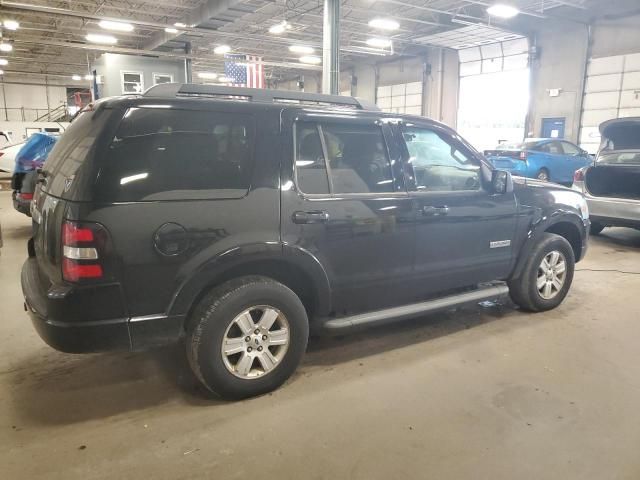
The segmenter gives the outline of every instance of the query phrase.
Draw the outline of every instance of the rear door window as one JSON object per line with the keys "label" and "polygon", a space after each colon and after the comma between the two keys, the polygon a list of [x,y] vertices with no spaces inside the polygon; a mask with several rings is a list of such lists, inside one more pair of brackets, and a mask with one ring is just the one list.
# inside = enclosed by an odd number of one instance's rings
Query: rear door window
{"label": "rear door window", "polygon": [[245,195],[249,189],[253,162],[253,148],[255,136],[254,120],[251,115],[223,112],[179,110],[162,110],[151,108],[131,108],[125,115],[109,147],[98,178],[97,188],[98,198],[110,201],[146,201],[225,198],[239,198]]}

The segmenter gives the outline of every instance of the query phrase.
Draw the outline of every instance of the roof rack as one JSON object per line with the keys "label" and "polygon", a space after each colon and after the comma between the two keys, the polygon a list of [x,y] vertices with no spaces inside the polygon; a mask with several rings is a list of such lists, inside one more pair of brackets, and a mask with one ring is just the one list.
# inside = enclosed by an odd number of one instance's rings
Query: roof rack
{"label": "roof rack", "polygon": [[352,107],[357,109],[378,111],[380,109],[375,104],[353,97],[281,90],[259,89],[211,85],[171,83],[166,83],[153,86],[145,91],[144,97],[167,98],[186,96],[198,96],[234,99],[243,99],[247,101],[266,103],[280,103],[289,104],[293,103],[325,105],[336,105]]}

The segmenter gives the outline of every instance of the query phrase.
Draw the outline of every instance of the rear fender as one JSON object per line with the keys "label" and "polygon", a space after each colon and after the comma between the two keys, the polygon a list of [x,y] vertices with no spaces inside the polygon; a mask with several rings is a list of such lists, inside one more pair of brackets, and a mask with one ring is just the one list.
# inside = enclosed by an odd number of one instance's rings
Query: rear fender
{"label": "rear fender", "polygon": [[243,275],[250,274],[263,274],[263,266],[267,263],[272,266],[276,265],[285,271],[294,269],[302,272],[312,285],[317,310],[316,314],[325,315],[331,310],[331,292],[327,275],[319,261],[311,253],[300,247],[273,242],[244,245],[227,250],[208,260],[197,268],[192,274],[187,276],[174,295],[168,309],[168,316],[184,315],[188,313],[203,294],[219,283],[228,280],[234,271],[241,271]]}

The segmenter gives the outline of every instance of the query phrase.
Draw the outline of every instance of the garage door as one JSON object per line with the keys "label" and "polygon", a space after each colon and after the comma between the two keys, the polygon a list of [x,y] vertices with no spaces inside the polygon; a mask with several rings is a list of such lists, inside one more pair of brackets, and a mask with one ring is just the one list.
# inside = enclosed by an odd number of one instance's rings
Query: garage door
{"label": "garage door", "polygon": [[591,153],[596,153],[600,142],[600,136],[598,127],[602,122],[614,118],[640,116],[640,53],[636,54],[597,58],[591,59],[588,66],[581,124],[580,143],[582,147]]}
{"label": "garage door", "polygon": [[409,83],[404,83],[377,87],[377,104],[382,111],[393,113],[400,113],[418,115],[422,115],[422,82],[413,82]]}

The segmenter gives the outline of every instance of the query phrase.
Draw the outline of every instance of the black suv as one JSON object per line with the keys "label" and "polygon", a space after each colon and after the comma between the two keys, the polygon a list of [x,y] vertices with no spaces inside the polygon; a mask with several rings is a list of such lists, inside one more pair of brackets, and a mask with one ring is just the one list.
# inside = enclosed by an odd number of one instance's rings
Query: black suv
{"label": "black suv", "polygon": [[54,348],[71,353],[116,349],[139,349],[183,339],[193,372],[208,389],[230,399],[265,393],[281,385],[294,371],[305,350],[310,330],[338,332],[509,295],[524,310],[539,311],[555,308],[568,293],[576,263],[586,252],[589,219],[583,195],[560,186],[516,177],[491,168],[485,158],[447,126],[419,117],[383,113],[350,97],[197,85],[164,84],[152,88],[143,95],[100,100],[81,113],[59,140],[41,171],[32,210],[34,231],[21,277],[25,304],[39,335]]}

